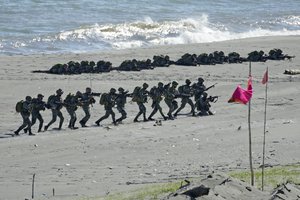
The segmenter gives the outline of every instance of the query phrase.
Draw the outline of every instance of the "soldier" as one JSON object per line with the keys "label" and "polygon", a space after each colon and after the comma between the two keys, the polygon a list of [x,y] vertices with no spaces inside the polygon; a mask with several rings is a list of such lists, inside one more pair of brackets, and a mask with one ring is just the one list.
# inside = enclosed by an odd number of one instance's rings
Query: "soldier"
{"label": "soldier", "polygon": [[102,94],[100,101],[100,103],[104,105],[104,108],[106,112],[104,116],[103,116],[98,120],[95,122],[97,126],[100,126],[100,122],[105,119],[107,119],[111,114],[112,118],[113,124],[116,125],[115,117],[115,113],[113,112],[113,108],[115,104],[116,93],[116,89],[112,88],[111,88],[109,93],[107,94]]}
{"label": "soldier", "polygon": [[[38,132],[41,132],[43,125],[44,120],[43,119],[40,113],[41,110],[45,111],[45,107],[46,103],[43,101],[43,97],[45,97],[41,94],[39,94],[38,93],[37,98],[32,99],[31,106],[32,104],[32,116],[31,127],[36,123],[36,119],[40,120],[39,121],[39,125]],[[25,131],[25,133],[27,132],[27,128],[23,130]]]}
{"label": "soldier", "polygon": [[195,102],[199,101],[198,100],[201,96],[204,91],[206,91],[206,86],[202,83],[204,83],[204,79],[200,77],[199,79],[198,77],[198,82],[193,84],[192,87],[194,95]]}
{"label": "soldier", "polygon": [[51,125],[56,121],[57,117],[57,115],[60,119],[58,130],[61,130],[64,119],[63,114],[62,116],[61,108],[63,107],[63,103],[61,97],[63,93],[64,92],[60,89],[59,88],[56,92],[56,95],[52,95],[48,98],[48,102],[47,103],[50,108],[52,112],[52,119],[44,128],[45,131],[47,131],[50,126]]}
{"label": "soldier", "polygon": [[77,119],[76,112],[77,109],[80,104],[79,99],[82,95],[82,93],[78,91],[77,91],[76,95],[71,94],[71,93],[67,95],[66,99],[64,100],[64,104],[69,115],[70,115],[70,119],[68,127],[69,128],[75,130],[73,129],[78,129],[78,127],[75,127],[75,123]]}
{"label": "soldier", "polygon": [[[80,123],[82,127],[87,127],[86,124],[86,123],[89,119],[91,115],[90,114],[90,105],[91,105],[95,103],[95,99],[92,97],[95,96],[92,92],[91,88],[87,87],[86,90],[86,92],[82,94],[81,98],[82,108],[85,114],[84,118],[80,120],[79,124]],[[98,94],[97,95],[98,97]],[[100,97],[100,94],[99,95]]]}
{"label": "soldier", "polygon": [[159,111],[161,115],[164,119],[165,120],[167,120],[167,117],[163,114],[162,109],[160,105],[161,100],[162,102],[163,97],[162,97],[164,93],[164,86],[162,82],[159,82],[157,87],[154,86],[150,91],[150,95],[153,101],[152,106],[153,110],[148,119],[149,120],[153,121],[155,119],[151,118],[157,113],[155,112]]}
{"label": "soldier", "polygon": [[117,108],[117,110],[121,113],[121,117],[116,120],[117,123],[122,122],[122,120],[126,119],[127,118],[127,114],[125,110],[124,109],[126,101],[126,98],[129,96],[128,91],[123,91],[125,90],[121,87],[119,88],[118,89],[119,93],[116,96],[116,100],[115,100]]}
{"label": "soldier", "polygon": [[179,94],[182,99],[181,104],[181,105],[177,110],[174,115],[176,117],[179,112],[184,108],[187,103],[191,106],[191,112],[194,117],[195,115],[195,108],[193,103],[191,99],[190,98],[192,95],[192,90],[191,85],[190,87],[191,81],[188,79],[187,78],[185,82],[186,84],[179,87]]}
{"label": "soldier", "polygon": [[197,114],[201,116],[213,115],[213,114],[210,110],[211,104],[210,106],[210,102],[216,102],[216,100],[214,99],[218,98],[217,96],[213,97],[210,96],[209,99],[207,96],[209,95],[205,92],[203,92],[203,94],[201,96],[199,100],[199,105],[198,103],[197,109],[201,111]]}
{"label": "soldier", "polygon": [[136,102],[139,108],[139,112],[134,119],[134,122],[138,122],[138,117],[143,114],[143,120],[145,122],[149,120],[146,117],[146,108],[144,104],[145,103],[147,102],[147,96],[149,93],[149,91],[147,91],[147,88],[150,86],[146,83],[144,83],[142,88],[137,91],[136,94],[134,91],[133,96],[133,101]]}
{"label": "soldier", "polygon": [[31,109],[31,104],[32,98],[30,96],[26,96],[25,101],[21,103],[20,113],[23,119],[23,124],[15,131],[14,132],[15,135],[19,135],[19,132],[26,127],[29,133],[29,135],[36,135],[31,132],[31,122],[29,118],[30,117]]}
{"label": "soldier", "polygon": [[200,106],[198,105],[196,105],[200,103],[200,99],[203,93],[208,90],[214,87],[217,83],[214,84],[208,87],[207,88],[204,84],[203,85],[204,81],[201,77],[199,79],[198,77],[198,82],[193,84],[192,88],[193,88],[194,95],[195,101],[195,106],[198,107]]}
{"label": "soldier", "polygon": [[178,102],[174,99],[177,98],[179,94],[176,88],[178,85],[179,84],[175,81],[173,81],[171,87],[167,88],[166,88],[164,96],[165,96],[165,102],[169,108],[169,110],[167,114],[169,118],[169,119],[173,120],[174,118],[172,114],[178,107]]}

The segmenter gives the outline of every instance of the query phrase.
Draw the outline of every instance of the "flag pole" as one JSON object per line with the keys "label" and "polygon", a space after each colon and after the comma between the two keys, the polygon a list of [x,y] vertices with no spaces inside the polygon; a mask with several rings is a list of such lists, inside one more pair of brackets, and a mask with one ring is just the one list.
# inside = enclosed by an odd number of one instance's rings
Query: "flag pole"
{"label": "flag pole", "polygon": [[[248,122],[249,138],[249,158],[250,164],[251,180],[251,185],[254,186],[254,175],[252,161],[252,142],[251,137],[252,139],[251,134],[251,98],[248,103]],[[251,77],[251,62],[249,62],[249,77]]]}
{"label": "flag pole", "polygon": [[[264,191],[264,175],[265,159],[265,140],[266,128],[266,124],[267,108],[267,103],[268,81],[266,81],[265,94],[265,103],[264,118],[264,126],[263,141],[263,153],[262,160],[263,158],[262,163],[262,191]],[[267,74],[268,72],[268,66],[267,68]]]}

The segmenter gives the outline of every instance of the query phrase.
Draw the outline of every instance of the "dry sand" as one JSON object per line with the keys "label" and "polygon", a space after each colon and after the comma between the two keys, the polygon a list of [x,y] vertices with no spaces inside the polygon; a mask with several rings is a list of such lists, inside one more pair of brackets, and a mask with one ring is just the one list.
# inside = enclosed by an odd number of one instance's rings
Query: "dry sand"
{"label": "dry sand", "polygon": [[[141,59],[152,58],[153,55],[168,54],[172,60],[176,60],[185,53],[207,53],[217,50],[223,50],[226,54],[233,51],[239,52],[242,57],[255,50],[262,50],[266,52],[274,48],[281,48],[285,54],[297,56],[291,61],[268,61],[264,63],[252,63],[252,73],[254,80],[254,91],[251,120],[252,124],[253,156],[254,168],[258,168],[261,163],[263,127],[264,99],[265,86],[260,83],[266,67],[269,67],[269,90],[266,144],[266,165],[282,165],[300,162],[300,99],[300,75],[291,76],[282,74],[285,69],[300,69],[300,36],[290,36],[288,37],[268,37],[203,44],[168,46],[154,48],[92,53],[88,54],[11,56],[0,56],[0,89],[1,93],[0,132],[0,200],[22,199],[31,197],[31,175],[36,174],[36,189],[35,194],[37,199],[51,197],[53,187],[57,195],[74,199],[84,196],[88,197],[99,196],[120,191],[130,190],[148,183],[166,182],[187,177],[196,177],[209,171],[225,171],[249,168],[248,151],[247,106],[227,103],[227,102],[238,83],[245,87],[248,74],[248,63],[190,67],[186,66],[173,66],[138,72],[114,72],[101,74],[65,76],[66,75],[32,74],[31,70],[45,70],[57,63],[66,63],[71,60],[108,60],[116,67],[125,59]],[[206,117],[195,117],[180,115],[175,121],[163,121],[162,126],[153,126],[154,122],[140,123],[131,123],[138,109],[134,103],[127,103],[128,117],[121,126],[111,126],[111,118],[104,121],[104,127],[90,127],[73,131],[66,128],[69,117],[64,109],[65,120],[64,130],[59,131],[52,130],[38,134],[34,137],[23,135],[19,137],[11,137],[7,135],[17,129],[21,122],[21,116],[14,111],[15,103],[27,95],[35,96],[40,92],[47,97],[60,87],[65,91],[64,96],[69,92],[83,91],[90,84],[95,92],[107,92],[109,88],[122,86],[131,91],[136,86],[146,81],[151,87],[161,81],[165,83],[175,80],[182,84],[186,78],[196,81],[199,76],[204,78],[207,86],[218,83],[216,87],[209,91],[209,95],[220,95],[219,101],[211,106],[217,115]],[[91,118],[87,124],[92,125],[104,112],[102,107],[97,102],[91,110]],[[42,113],[46,123],[50,120],[51,112],[47,110]],[[77,112],[79,120],[84,114],[80,108]],[[148,115],[151,103],[147,103]],[[36,124],[32,131],[38,130]],[[58,127],[58,122],[51,127]],[[183,112],[189,112],[188,107]],[[104,128],[109,125],[111,129]]]}

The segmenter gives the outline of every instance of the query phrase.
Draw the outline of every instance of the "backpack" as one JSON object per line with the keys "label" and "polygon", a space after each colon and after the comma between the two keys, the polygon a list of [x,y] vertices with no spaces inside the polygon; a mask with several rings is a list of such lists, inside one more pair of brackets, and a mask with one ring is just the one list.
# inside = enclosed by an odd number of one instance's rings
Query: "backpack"
{"label": "backpack", "polygon": [[55,96],[56,95],[51,95],[48,97],[47,104],[51,105],[53,103]]}
{"label": "backpack", "polygon": [[15,107],[16,112],[19,113],[23,110],[23,100],[22,100],[18,102],[17,103]]}
{"label": "backpack", "polygon": [[137,102],[139,99],[139,93],[141,89],[141,88],[142,87],[136,86],[132,94],[132,100],[133,102]]}
{"label": "backpack", "polygon": [[180,94],[183,93],[183,88],[184,86],[183,85],[179,87],[178,90],[178,91]]}
{"label": "backpack", "polygon": [[99,104],[100,102],[101,105],[105,105],[107,102],[107,98],[108,94],[107,93],[103,93],[101,96]]}

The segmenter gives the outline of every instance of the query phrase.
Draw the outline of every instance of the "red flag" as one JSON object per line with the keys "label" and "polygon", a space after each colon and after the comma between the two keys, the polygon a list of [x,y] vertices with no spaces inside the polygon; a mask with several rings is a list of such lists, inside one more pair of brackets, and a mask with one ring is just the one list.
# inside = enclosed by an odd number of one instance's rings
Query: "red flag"
{"label": "red flag", "polygon": [[250,100],[252,96],[253,92],[252,85],[252,77],[250,76],[248,80],[248,83],[247,90],[243,89],[240,85],[238,85],[232,96],[228,101],[228,103],[238,103],[247,104]]}
{"label": "red flag", "polygon": [[262,84],[266,84],[268,81],[268,69],[267,69],[264,75],[262,80]]}

